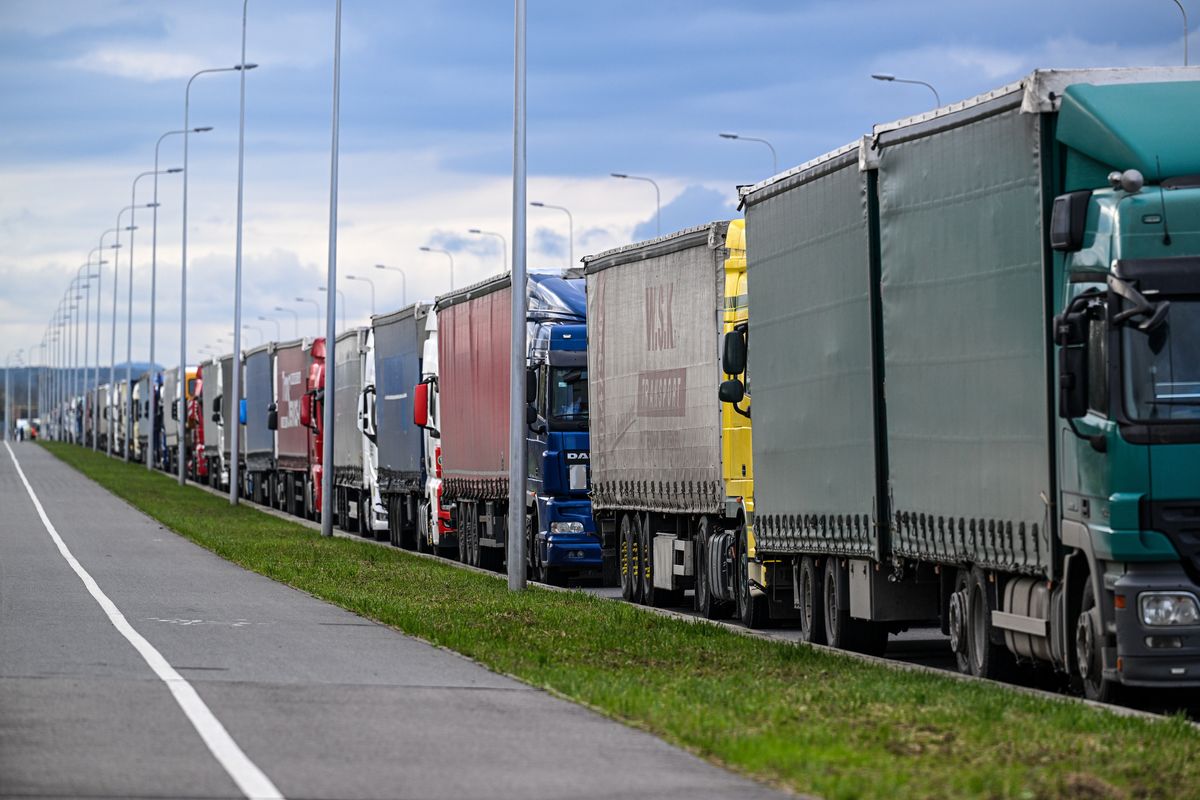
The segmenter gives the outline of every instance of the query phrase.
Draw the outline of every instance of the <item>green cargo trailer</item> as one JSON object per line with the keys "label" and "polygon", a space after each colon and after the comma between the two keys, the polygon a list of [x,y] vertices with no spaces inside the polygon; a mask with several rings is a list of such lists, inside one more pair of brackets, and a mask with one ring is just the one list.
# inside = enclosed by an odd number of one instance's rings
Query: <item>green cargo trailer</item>
{"label": "green cargo trailer", "polygon": [[750,319],[748,368],[754,386],[755,540],[772,609],[799,615],[806,640],[877,651],[890,633],[918,623],[940,622],[964,672],[1001,678],[1023,662],[1050,662],[1093,697],[1111,697],[1121,685],[1200,686],[1200,301],[1200,147],[1200,69],[1038,71],[1018,83],[914,118],[877,127],[860,141],[745,190]]}

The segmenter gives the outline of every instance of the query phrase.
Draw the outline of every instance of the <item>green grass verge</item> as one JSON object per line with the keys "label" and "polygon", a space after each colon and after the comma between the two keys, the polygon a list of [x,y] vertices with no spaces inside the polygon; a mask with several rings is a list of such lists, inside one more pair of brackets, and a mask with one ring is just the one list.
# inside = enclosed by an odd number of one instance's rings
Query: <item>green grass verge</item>
{"label": "green grass verge", "polygon": [[735,770],[796,791],[836,798],[1016,797],[1135,798],[1196,796],[1200,791],[1200,734],[1182,718],[1155,721],[1111,715],[1072,702],[1048,700],[936,675],[891,669],[812,649],[740,636],[718,627],[680,621],[583,594],[534,590],[512,595],[503,581],[396,550],[345,539],[324,539],[308,528],[176,483],[172,478],[69,445],[46,443],[50,452],[177,533],[233,562],[375,620],[466,655],[491,668],[581,702]]}

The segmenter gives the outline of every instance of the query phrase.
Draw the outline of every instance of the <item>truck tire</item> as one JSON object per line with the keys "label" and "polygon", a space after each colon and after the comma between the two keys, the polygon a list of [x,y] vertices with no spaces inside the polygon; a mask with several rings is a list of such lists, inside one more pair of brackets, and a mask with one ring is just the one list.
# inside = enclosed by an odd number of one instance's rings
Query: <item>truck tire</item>
{"label": "truck tire", "polygon": [[755,629],[764,627],[770,621],[766,597],[754,597],[751,591],[748,570],[749,563],[748,550],[748,536],[743,523],[734,538],[736,549],[734,576],[738,619],[748,628]]}
{"label": "truck tire", "polygon": [[728,603],[717,600],[713,595],[712,576],[710,568],[711,523],[709,517],[701,517],[696,527],[693,551],[695,560],[694,569],[695,580],[694,601],[694,609],[705,619],[717,619],[729,616]]}
{"label": "truck tire", "polygon": [[1104,678],[1103,672],[1103,628],[1091,580],[1089,575],[1081,584],[1080,613],[1077,618],[1072,640],[1074,644],[1077,675],[1075,681],[1087,699],[1105,703],[1118,702],[1122,686],[1119,682]]}
{"label": "truck tire", "polygon": [[801,640],[813,644],[825,644],[824,607],[824,594],[822,590],[821,573],[813,556],[805,556],[801,558],[798,574],[798,585],[800,632]]}
{"label": "truck tire", "polygon": [[428,506],[425,502],[418,503],[418,516],[416,524],[417,529],[416,532],[415,551],[419,553],[424,553],[427,551],[428,543],[430,516],[430,510]]}
{"label": "truck tire", "polygon": [[638,549],[641,555],[642,572],[642,603],[653,608],[666,608],[683,604],[683,593],[677,589],[659,589],[654,584],[654,570],[659,566],[670,569],[668,565],[654,563],[654,526],[650,524],[650,514],[640,514],[641,524],[639,531],[641,535],[641,545]]}
{"label": "truck tire", "polygon": [[887,641],[887,628],[878,623],[852,619],[849,614],[848,595],[848,576],[836,557],[826,557],[823,573],[824,630],[827,643],[832,647],[872,655],[883,655]]}
{"label": "truck tire", "polygon": [[633,514],[622,514],[619,523],[619,568],[621,590],[623,599],[629,602],[638,603],[641,598],[638,553],[639,537],[636,533]]}
{"label": "truck tire", "polygon": [[982,569],[975,567],[969,573],[968,591],[966,609],[966,643],[967,657],[970,674],[976,677],[998,680],[1007,676],[1013,671],[1015,664],[1014,658],[1006,648],[993,642],[990,635],[992,610],[987,577]]}

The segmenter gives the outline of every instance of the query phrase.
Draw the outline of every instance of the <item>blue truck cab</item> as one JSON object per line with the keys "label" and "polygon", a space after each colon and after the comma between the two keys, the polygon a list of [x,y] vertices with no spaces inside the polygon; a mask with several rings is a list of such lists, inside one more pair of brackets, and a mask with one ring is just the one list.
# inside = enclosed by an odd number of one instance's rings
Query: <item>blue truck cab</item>
{"label": "blue truck cab", "polygon": [[569,575],[601,569],[603,561],[601,542],[592,513],[590,498],[590,457],[588,401],[586,304],[583,279],[566,277],[567,273],[534,273],[530,277],[527,392],[529,429],[528,440],[531,545],[529,553],[531,571],[537,580],[560,584]]}

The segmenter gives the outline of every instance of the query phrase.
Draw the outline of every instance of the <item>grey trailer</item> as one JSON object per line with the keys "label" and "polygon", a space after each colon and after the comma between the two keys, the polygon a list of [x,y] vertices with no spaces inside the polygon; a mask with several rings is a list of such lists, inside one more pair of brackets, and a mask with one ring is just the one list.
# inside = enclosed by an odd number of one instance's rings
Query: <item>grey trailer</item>
{"label": "grey trailer", "polygon": [[156,389],[155,380],[156,374],[152,372],[145,372],[137,379],[133,394],[134,436],[135,449],[131,454],[131,460],[142,461],[149,457],[149,443],[153,427],[149,416],[150,398],[150,393]]}
{"label": "grey trailer", "polygon": [[360,428],[360,412],[363,384],[363,368],[368,330],[364,327],[342,332],[335,341],[334,434],[333,458],[336,519],[340,528],[349,532],[368,532],[363,530],[364,468],[364,436]]}
{"label": "grey trailer", "polygon": [[275,435],[269,424],[271,406],[274,402],[272,358],[274,344],[268,343],[245,352],[243,364],[245,401],[244,406],[243,441],[242,449],[245,466],[245,494],[255,502],[265,505],[274,505],[271,488],[274,484],[271,478],[275,471]]}
{"label": "grey trailer", "polygon": [[421,380],[422,356],[427,335],[426,326],[430,305],[418,303],[392,313],[372,317],[372,353],[374,360],[375,382],[374,391],[368,399],[374,401],[377,456],[376,484],[387,513],[389,537],[392,544],[410,549],[416,548],[421,501],[424,496],[423,447],[424,431],[414,424],[413,406],[414,388]]}
{"label": "grey trailer", "polygon": [[309,375],[312,364],[311,350],[313,342],[301,339],[276,344],[271,351],[274,399],[270,407],[269,426],[274,422],[276,466],[273,494],[280,509],[297,516],[312,516],[312,476],[310,472],[310,453],[313,438],[311,424],[305,424],[303,410],[306,400]]}
{"label": "grey trailer", "polygon": [[746,522],[748,497],[726,479],[722,438],[723,411],[718,392],[723,376],[720,358],[726,310],[727,280],[739,281],[743,267],[741,222],[716,222],[584,258],[587,296],[592,505],[601,530],[618,542],[621,589],[624,598],[652,605],[679,603],[685,590],[693,587],[696,606],[705,616],[716,617],[734,609],[748,624],[763,617],[764,600],[754,577],[760,568],[750,550]]}

